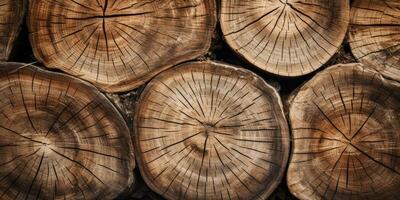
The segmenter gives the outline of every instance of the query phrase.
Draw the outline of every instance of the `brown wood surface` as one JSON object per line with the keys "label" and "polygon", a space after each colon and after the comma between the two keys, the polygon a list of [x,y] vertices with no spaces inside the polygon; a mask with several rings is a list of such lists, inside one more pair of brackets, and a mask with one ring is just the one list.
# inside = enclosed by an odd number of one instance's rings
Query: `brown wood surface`
{"label": "brown wood surface", "polygon": [[346,34],[349,18],[349,0],[228,0],[221,0],[221,6],[220,21],[224,37],[227,42],[236,53],[243,57],[256,66],[268,72],[282,76],[300,76],[314,71],[324,64],[337,52],[341,45]]}
{"label": "brown wood surface", "polygon": [[139,166],[145,181],[153,190],[170,200],[183,199],[264,199],[270,195],[280,182],[286,167],[289,150],[289,142],[288,127],[285,118],[280,98],[275,89],[268,85],[260,78],[251,72],[224,64],[208,62],[200,62],[186,63],[161,74],[151,81],[142,94],[140,98],[136,115],[136,124],[135,145]]}
{"label": "brown wood surface", "polygon": [[44,71],[33,66],[16,63],[2,63],[0,67],[0,187],[0,199],[113,199],[133,183],[134,154],[129,131],[122,117],[108,100],[94,87],[72,77],[56,73]]}
{"label": "brown wood surface", "polygon": [[379,71],[384,75],[400,81],[400,1],[396,0],[354,0],[351,10],[351,22],[349,30],[349,40],[353,53],[358,60],[373,67]]}
{"label": "brown wood surface", "polygon": [[159,0],[155,1],[143,0],[124,1],[110,0],[59,0],[55,1],[45,0],[32,0],[30,4],[28,24],[30,31],[30,37],[34,53],[37,59],[48,67],[60,69],[70,74],[92,82],[102,90],[109,92],[117,92],[128,91],[141,85],[160,72],[178,63],[198,57],[206,53],[209,49],[216,22],[216,6],[214,0]]}
{"label": "brown wood surface", "polygon": [[292,130],[293,146],[287,177],[289,189],[297,198],[310,200],[317,199],[398,199],[400,195],[400,166],[399,162],[400,154],[400,84],[383,78],[375,71],[360,64],[348,64],[331,67],[320,73],[302,87],[295,96],[290,107],[290,118]]}
{"label": "brown wood surface", "polygon": [[14,42],[18,35],[20,30],[24,14],[25,0],[0,0],[0,61],[8,60],[10,54],[13,47]]}

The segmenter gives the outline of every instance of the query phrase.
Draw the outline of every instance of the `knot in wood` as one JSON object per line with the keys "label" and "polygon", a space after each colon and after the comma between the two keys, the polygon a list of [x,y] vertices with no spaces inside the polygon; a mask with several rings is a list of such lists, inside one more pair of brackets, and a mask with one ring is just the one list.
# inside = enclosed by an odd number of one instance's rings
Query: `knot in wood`
{"label": "knot in wood", "polygon": [[216,129],[215,125],[210,123],[205,123],[204,125],[203,123],[204,132],[205,132],[207,136],[211,136],[214,134],[212,134],[214,130],[215,129]]}

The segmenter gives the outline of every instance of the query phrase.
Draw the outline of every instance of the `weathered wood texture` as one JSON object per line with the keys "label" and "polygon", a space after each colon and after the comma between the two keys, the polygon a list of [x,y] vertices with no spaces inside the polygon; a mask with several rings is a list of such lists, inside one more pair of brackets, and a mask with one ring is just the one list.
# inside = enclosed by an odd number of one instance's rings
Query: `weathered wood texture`
{"label": "weathered wood texture", "polygon": [[24,0],[0,0],[0,61],[4,61],[8,59],[13,47],[14,42],[18,35],[20,31],[22,22],[23,21],[25,2]]}
{"label": "weathered wood texture", "polygon": [[284,116],[281,101],[277,92],[256,75],[246,70],[212,62],[196,62],[184,64],[161,74],[151,81],[142,94],[136,116],[136,126],[135,143],[139,166],[145,181],[153,190],[169,199],[265,199],[279,184],[286,167],[289,150],[288,126]]}
{"label": "weathered wood texture", "polygon": [[293,148],[287,176],[289,188],[294,195],[301,199],[398,199],[400,194],[400,167],[399,163],[400,151],[400,84],[383,78],[371,68],[367,68],[359,64],[336,65],[318,74],[301,88],[295,96],[290,107],[290,118],[292,130]]}
{"label": "weathered wood texture", "polygon": [[234,51],[256,66],[268,72],[283,76],[300,76],[314,71],[327,62],[339,49],[346,34],[347,28],[349,21],[349,0],[318,0],[314,1],[306,0],[295,1],[269,0],[222,0],[220,17],[223,34],[225,39]]}
{"label": "weathered wood texture", "polygon": [[30,4],[28,24],[30,31],[30,37],[34,53],[37,59],[48,67],[60,69],[68,73],[91,82],[104,91],[111,92],[128,91],[143,84],[155,75],[167,68],[187,60],[193,59],[206,53],[209,49],[216,22],[216,6],[214,0],[193,0],[189,1],[177,0],[144,1],[140,0],[128,1],[106,0],[91,1],[81,0],[70,1],[64,0],[55,1],[41,0],[32,0]]}
{"label": "weathered wood texture", "polygon": [[0,64],[0,136],[0,199],[113,199],[133,183],[134,154],[129,132],[124,120],[110,102],[96,88],[69,76],[51,72],[47,72],[33,66],[26,66],[16,63]]}
{"label": "weathered wood texture", "polygon": [[352,5],[351,14],[351,22],[349,30],[349,40],[353,53],[358,60],[373,67],[384,75],[395,79],[400,80],[400,1],[396,0],[355,0]]}

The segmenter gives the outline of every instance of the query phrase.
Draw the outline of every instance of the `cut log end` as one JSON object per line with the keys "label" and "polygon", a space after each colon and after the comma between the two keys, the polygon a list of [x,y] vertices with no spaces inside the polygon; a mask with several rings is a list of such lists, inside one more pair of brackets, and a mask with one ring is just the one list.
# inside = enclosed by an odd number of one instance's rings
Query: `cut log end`
{"label": "cut log end", "polygon": [[23,19],[24,14],[25,0],[0,0],[0,61],[5,61],[9,58],[14,42],[18,36],[21,26]]}
{"label": "cut log end", "polygon": [[328,61],[337,51],[340,47],[346,33],[349,20],[349,0],[307,1],[303,0],[299,1],[265,0],[222,0],[220,17],[223,34],[225,39],[233,50],[256,66],[268,72],[282,76],[292,77],[307,74],[316,70]]}
{"label": "cut log end", "polygon": [[30,36],[35,56],[48,67],[58,68],[66,72],[89,81],[96,85],[101,89],[108,92],[120,92],[133,89],[141,85],[160,72],[181,62],[195,58],[206,53],[209,49],[216,22],[216,8],[214,0],[172,1],[165,0],[159,1],[126,1],[108,0],[88,1],[84,0],[66,1],[31,0],[28,24],[31,33]]}
{"label": "cut log end", "polygon": [[293,138],[293,147],[287,179],[290,190],[294,195],[301,199],[397,199],[400,194],[400,168],[398,163],[400,156],[400,136],[398,132],[400,128],[400,84],[383,78],[371,68],[367,68],[358,63],[331,67],[319,74],[301,88],[292,101],[290,108],[290,116]]}
{"label": "cut log end", "polygon": [[152,189],[168,199],[265,199],[277,187],[284,173],[288,156],[289,146],[288,129],[278,93],[261,79],[254,74],[244,69],[238,69],[227,65],[210,62],[198,62],[184,64],[162,74],[151,81],[141,96],[136,117],[136,131],[135,140],[139,166],[146,182]]}
{"label": "cut log end", "polygon": [[351,13],[351,22],[349,30],[349,42],[353,53],[357,59],[364,63],[373,67],[386,76],[400,81],[400,2],[392,0],[355,0],[352,6]]}
{"label": "cut log end", "polygon": [[35,67],[16,63],[6,63],[0,65],[0,135],[0,153],[1,157],[0,166],[0,199],[97,199],[111,199],[116,197],[133,183],[133,172],[134,164],[133,149],[128,129],[122,117],[108,100],[92,86],[72,77],[45,71]]}

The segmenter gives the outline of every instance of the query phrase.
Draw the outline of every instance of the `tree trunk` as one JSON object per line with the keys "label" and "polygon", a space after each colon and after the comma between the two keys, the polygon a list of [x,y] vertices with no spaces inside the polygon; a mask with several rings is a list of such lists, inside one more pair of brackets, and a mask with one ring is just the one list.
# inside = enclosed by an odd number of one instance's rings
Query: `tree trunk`
{"label": "tree trunk", "polygon": [[0,61],[4,61],[8,60],[10,54],[13,47],[13,44],[19,33],[23,19],[24,14],[25,0],[0,0]]}
{"label": "tree trunk", "polygon": [[234,51],[254,65],[270,73],[288,77],[299,76],[310,73],[316,70],[328,61],[339,49],[346,34],[349,18],[349,0],[319,0],[311,2],[302,0],[298,1],[266,0],[222,0],[220,21],[225,40],[231,47]]}
{"label": "tree trunk", "polygon": [[119,1],[115,0],[83,1],[66,1],[31,0],[28,24],[31,33],[30,37],[36,58],[50,68],[57,68],[91,82],[104,91],[111,92],[121,92],[130,90],[142,85],[158,73],[181,62],[193,59],[205,54],[209,49],[216,22],[216,6],[213,0],[197,0],[191,1],[177,0],[171,1],[167,0],[155,1]]}
{"label": "tree trunk", "polygon": [[113,106],[96,88],[69,76],[51,72],[47,72],[33,66],[14,63],[0,64],[0,94],[2,98],[0,104],[0,127],[1,131],[0,150],[1,159],[0,164],[0,199],[99,199],[113,199],[133,183],[133,170],[135,166],[132,146],[129,131],[124,120]]}
{"label": "tree trunk", "polygon": [[140,98],[136,115],[136,124],[135,145],[139,164],[144,180],[153,190],[169,199],[266,199],[280,182],[286,167],[289,149],[288,127],[285,118],[280,98],[275,89],[265,83],[261,78],[246,70],[212,62],[194,62],[185,64],[163,73],[150,82],[142,94]]}
{"label": "tree trunk", "polygon": [[351,22],[349,34],[350,43],[353,53],[357,59],[366,64],[370,65],[385,75],[394,79],[400,80],[400,2],[393,0],[355,0],[352,7],[351,16]]}
{"label": "tree trunk", "polygon": [[292,128],[293,148],[288,173],[288,182],[289,188],[294,195],[301,199],[398,199],[400,192],[400,167],[398,163],[400,155],[400,137],[399,133],[400,127],[400,84],[383,78],[371,68],[364,67],[360,64],[336,65],[318,74],[301,88],[295,96],[290,107],[290,119]]}

